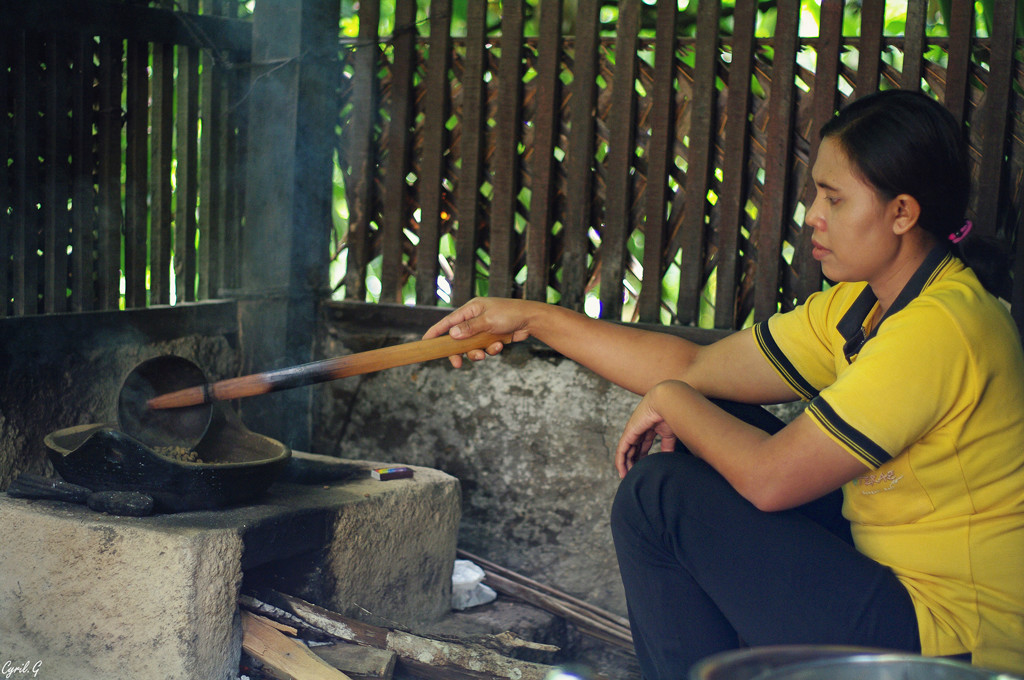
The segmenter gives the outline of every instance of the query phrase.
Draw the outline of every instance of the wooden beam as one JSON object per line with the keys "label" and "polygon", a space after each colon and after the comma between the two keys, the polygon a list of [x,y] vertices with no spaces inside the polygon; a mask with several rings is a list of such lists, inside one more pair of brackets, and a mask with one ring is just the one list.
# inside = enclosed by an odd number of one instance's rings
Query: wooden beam
{"label": "wooden beam", "polygon": [[[234,292],[239,301],[240,328],[246,344],[241,369],[245,374],[311,361],[318,303],[327,289],[327,245],[331,227],[332,157],[335,146],[334,128],[338,113],[337,88],[339,3],[328,0],[261,0],[254,14],[253,69],[249,98],[249,132],[245,227],[241,243],[242,289]],[[246,400],[240,408],[243,420],[259,425],[259,431],[299,449],[309,446],[311,389],[304,388]]]}
{"label": "wooden beam", "polygon": [[756,244],[758,253],[755,289],[755,321],[764,321],[778,310],[782,243],[792,217],[792,203],[790,193],[792,164],[791,145],[795,115],[795,73],[801,0],[781,0],[777,9],[775,57],[772,68],[768,123],[765,153],[765,179]]}
{"label": "wooden beam", "polygon": [[718,264],[716,281],[715,328],[734,328],[737,323],[736,317],[737,307],[736,301],[739,278],[740,232],[745,221],[748,184],[747,169],[751,91],[751,79],[753,64],[753,43],[756,15],[756,4],[754,0],[741,0],[737,4],[734,16],[734,32],[735,38],[729,75],[725,125],[723,183],[719,193],[722,205],[717,233]]}
{"label": "wooden beam", "polygon": [[682,259],[677,307],[678,324],[695,325],[698,319],[700,296],[704,283],[705,219],[708,203],[707,195],[712,182],[715,122],[717,115],[717,89],[715,81],[719,58],[718,31],[720,4],[712,2],[698,8],[696,53],[693,75],[693,97],[688,134],[689,148],[683,194],[686,200],[680,236]]}
{"label": "wooden beam", "polygon": [[456,203],[457,221],[453,292],[453,303],[457,306],[469,301],[475,294],[476,265],[480,215],[480,183],[483,176],[485,129],[485,86],[484,79],[486,57],[485,42],[487,38],[486,33],[487,3],[470,1],[467,5],[465,51],[463,62],[462,95],[460,153],[462,163],[457,186]]}
{"label": "wooden beam", "polygon": [[196,48],[211,48],[210,36],[216,36],[219,49],[247,53],[251,49],[252,25],[250,21],[149,7],[143,5],[103,0],[33,0],[29,2],[7,2],[3,9],[5,26],[19,26],[34,29],[133,39],[141,41],[184,45]]}
{"label": "wooden beam", "polygon": [[593,223],[594,130],[599,22],[599,0],[580,0],[576,18],[577,22],[573,56],[574,68],[570,103],[571,115],[566,165],[567,180],[563,249],[561,262],[562,272],[562,295],[560,303],[571,310],[582,311],[588,271],[589,240],[588,231]]}
{"label": "wooden beam", "polygon": [[667,240],[667,219],[670,170],[673,155],[675,98],[674,88],[676,39],[675,32],[677,7],[668,1],[657,4],[657,33],[655,38],[653,87],[650,117],[651,129],[649,144],[646,153],[648,160],[648,172],[644,211],[644,234],[643,279],[638,303],[640,320],[649,323],[660,322],[662,299],[662,278],[664,274],[664,256]]}
{"label": "wooden beam", "polygon": [[448,140],[447,125],[450,109],[451,16],[451,0],[433,0],[431,4],[430,21],[429,51],[426,77],[424,137],[420,164],[419,191],[420,203],[419,238],[416,257],[416,303],[422,305],[437,305],[437,280],[439,269],[439,246],[442,233],[443,211],[444,183],[447,161],[446,149]]}
{"label": "wooden beam", "polygon": [[535,95],[536,107],[533,121],[534,141],[531,164],[532,174],[531,195],[526,237],[527,279],[523,296],[530,300],[546,301],[551,266],[551,232],[555,216],[556,174],[555,148],[560,119],[561,83],[559,79],[562,50],[561,34],[562,14],[562,0],[550,0],[540,4],[540,33],[537,46],[536,85]]}
{"label": "wooden beam", "polygon": [[243,634],[242,645],[243,649],[264,664],[265,669],[270,670],[274,677],[284,680],[352,680],[349,676],[333,667],[316,655],[302,643],[287,636],[276,626],[265,618],[243,610],[241,616]]}
{"label": "wooden beam", "polygon": [[345,295],[347,299],[364,301],[366,293],[365,278],[370,257],[370,229],[375,218],[373,207],[376,203],[375,179],[376,175],[375,137],[374,132],[378,111],[377,70],[380,58],[379,38],[380,0],[362,0],[360,4],[360,15],[358,43],[353,48],[352,92],[349,99],[353,108],[350,123],[343,131],[340,142],[339,159],[345,159],[348,201],[350,216],[346,256]]}
{"label": "wooden beam", "polygon": [[601,226],[601,254],[600,297],[602,317],[617,320],[622,318],[623,296],[623,279],[626,259],[628,255],[627,246],[633,227],[632,213],[633,201],[633,171],[636,154],[635,140],[637,39],[640,25],[640,0],[624,0],[620,4],[616,38],[615,67],[612,83],[611,104],[608,121],[612,131],[605,171],[606,190],[606,214]]}
{"label": "wooden beam", "polygon": [[403,256],[406,239],[404,232],[409,225],[411,210],[406,201],[407,182],[414,139],[413,105],[415,96],[414,80],[417,33],[415,0],[396,0],[392,44],[394,55],[392,66],[391,93],[392,108],[388,130],[387,147],[388,158],[384,181],[384,204],[382,210],[382,256],[380,301],[401,302],[404,267]]}
{"label": "wooden beam", "polygon": [[489,226],[491,263],[488,295],[507,297],[512,294],[515,276],[514,265],[517,254],[516,220],[520,179],[519,155],[520,129],[522,98],[522,68],[523,2],[505,3],[502,14],[502,32],[501,55],[498,67],[498,104],[492,178],[494,188]]}

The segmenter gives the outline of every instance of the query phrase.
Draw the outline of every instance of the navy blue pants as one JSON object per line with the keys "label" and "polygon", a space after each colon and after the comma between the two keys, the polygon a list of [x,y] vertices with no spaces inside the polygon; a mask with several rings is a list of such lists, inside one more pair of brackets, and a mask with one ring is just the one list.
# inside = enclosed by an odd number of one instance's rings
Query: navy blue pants
{"label": "navy blue pants", "polygon": [[[848,523],[841,516],[841,493],[837,491],[798,509],[772,513],[761,512],[734,490],[713,468],[685,451],[654,453],[640,460],[621,483],[613,505],[611,526],[626,596],[635,646],[644,680],[684,679],[693,664],[706,656],[745,645],[804,644],[836,644],[875,647],[918,653],[921,647],[912,599],[892,571],[858,552],[852,545]],[[728,411],[771,433],[784,424],[762,408],[722,403]]]}

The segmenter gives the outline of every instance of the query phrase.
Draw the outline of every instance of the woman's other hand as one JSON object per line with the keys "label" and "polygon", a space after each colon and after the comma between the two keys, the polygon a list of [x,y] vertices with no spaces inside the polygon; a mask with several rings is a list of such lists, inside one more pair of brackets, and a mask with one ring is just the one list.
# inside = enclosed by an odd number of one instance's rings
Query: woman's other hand
{"label": "woman's other hand", "polygon": [[661,450],[670,451],[674,449],[676,440],[675,434],[658,410],[650,394],[642,399],[627,423],[618,443],[615,455],[615,466],[621,478],[642,458],[647,455],[657,437],[661,437]]}

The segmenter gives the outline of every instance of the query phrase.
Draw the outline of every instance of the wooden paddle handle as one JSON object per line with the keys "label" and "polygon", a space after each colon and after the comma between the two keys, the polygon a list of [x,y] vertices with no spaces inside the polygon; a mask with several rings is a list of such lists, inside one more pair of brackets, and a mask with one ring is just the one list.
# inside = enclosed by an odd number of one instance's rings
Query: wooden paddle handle
{"label": "wooden paddle handle", "polygon": [[150,398],[147,403],[150,408],[157,409],[175,408],[254,396],[313,384],[461,354],[476,349],[483,349],[497,342],[511,343],[511,335],[501,336],[489,333],[481,333],[468,338],[458,340],[446,335],[291,367],[238,377],[176,391]]}

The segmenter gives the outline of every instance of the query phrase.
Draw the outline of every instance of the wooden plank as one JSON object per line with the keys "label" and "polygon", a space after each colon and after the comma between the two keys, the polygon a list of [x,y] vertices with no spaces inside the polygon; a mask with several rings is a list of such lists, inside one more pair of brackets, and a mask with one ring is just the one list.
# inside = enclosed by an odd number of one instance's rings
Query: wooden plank
{"label": "wooden plank", "polygon": [[[227,79],[223,61],[225,54],[214,50],[204,50],[200,56],[202,67],[202,81],[200,85],[202,104],[201,165],[199,169],[199,208],[200,250],[198,254],[198,299],[218,298],[220,289],[224,287],[225,268],[232,257],[226,257],[224,242],[225,218],[229,196],[227,189],[228,160],[226,156],[230,124]],[[219,1],[206,3],[206,14],[221,14],[227,5]]]}
{"label": "wooden plank", "polygon": [[94,60],[96,44],[90,36],[77,36],[74,42],[75,53],[73,70],[72,119],[72,252],[71,273],[72,285],[71,310],[77,312],[93,310],[96,305],[94,246],[94,230],[96,222],[96,194],[93,181],[93,174],[96,163],[93,139],[95,89],[93,85],[95,71]]}
{"label": "wooden plank", "polygon": [[946,17],[949,34],[949,41],[944,99],[945,104],[958,120],[965,121],[967,114],[966,108],[968,100],[968,80],[971,56],[971,41],[974,33],[973,24],[973,0],[952,0],[950,17]]}
{"label": "wooden plank", "polygon": [[795,73],[800,15],[800,0],[781,0],[777,8],[774,54],[769,101],[769,118],[766,138],[764,196],[759,215],[757,242],[757,269],[755,285],[754,319],[758,322],[767,319],[779,309],[779,294],[782,244],[792,213],[790,198],[791,171],[793,160],[792,140],[795,115]]}
{"label": "wooden plank", "polygon": [[514,274],[513,267],[516,251],[516,218],[520,180],[518,145],[521,138],[520,128],[522,97],[522,68],[523,2],[512,2],[503,4],[502,13],[501,56],[498,66],[497,105],[493,160],[491,164],[493,191],[489,223],[490,259],[489,296],[507,297],[512,295]]}
{"label": "wooden plank", "polygon": [[860,97],[878,90],[881,61],[884,22],[885,0],[863,0],[860,12],[861,18],[860,41],[858,47],[858,57],[857,80],[855,91],[855,97]]}
{"label": "wooden plank", "polygon": [[349,100],[353,106],[350,124],[342,133],[343,157],[349,159],[350,175],[353,179],[346,187],[350,218],[347,239],[345,286],[347,299],[363,301],[366,296],[366,275],[369,258],[370,232],[375,198],[376,157],[373,152],[375,139],[374,130],[378,106],[377,69],[380,52],[378,47],[380,12],[380,0],[361,0],[359,12],[359,35],[352,60],[354,64],[352,94]]}
{"label": "wooden plank", "polygon": [[[13,220],[8,210],[0,210],[0,320],[11,313],[9,301],[12,293],[11,274]],[[11,71],[15,63],[15,51],[20,45],[20,40],[11,38],[0,43],[0,113],[6,118],[13,111],[14,97],[12,84]],[[0,125],[0,193],[0,205],[9,206],[13,204],[12,174],[7,161],[12,157],[14,144],[12,125]]]}
{"label": "wooden plank", "polygon": [[[197,254],[196,241],[197,230],[198,178],[199,155],[198,150],[199,83],[199,50],[179,45],[177,49],[177,66],[176,89],[177,93],[175,197],[174,206],[174,266],[176,302],[196,301]],[[196,7],[197,0],[189,0],[185,8],[190,11]]]}
{"label": "wooden plank", "polygon": [[259,661],[278,678],[300,678],[304,680],[350,680],[349,676],[334,668],[315,654],[302,643],[287,636],[262,617],[243,610],[241,616],[243,634],[242,645],[243,649]]}
{"label": "wooden plank", "polygon": [[574,67],[570,104],[570,128],[567,153],[567,184],[565,206],[564,243],[561,262],[562,274],[561,305],[577,311],[583,311],[584,289],[587,281],[589,245],[588,230],[593,223],[593,211],[594,111],[597,89],[596,83],[597,67],[599,1],[595,0],[580,0],[576,18],[577,22],[573,57]]}
{"label": "wooden plank", "polygon": [[546,301],[551,259],[551,231],[555,218],[556,172],[555,150],[556,138],[560,123],[561,82],[559,78],[562,52],[561,32],[562,18],[562,0],[550,0],[541,4],[535,84],[535,111],[532,123],[534,132],[531,168],[531,194],[526,239],[527,278],[524,293],[525,299]]}
{"label": "wooden plank", "polygon": [[439,245],[441,234],[443,181],[446,167],[447,125],[450,109],[450,87],[449,72],[451,60],[451,0],[431,0],[429,25],[430,29],[428,61],[426,67],[426,90],[424,98],[424,110],[425,118],[418,190],[420,209],[419,240],[417,246],[416,277],[416,303],[423,305],[437,305],[437,288]]}
{"label": "wooden plank", "polygon": [[633,191],[632,170],[635,158],[636,82],[637,39],[640,25],[640,0],[624,0],[620,3],[616,37],[615,67],[611,85],[611,108],[608,121],[609,128],[615,132],[611,135],[605,173],[606,186],[606,212],[601,235],[601,282],[600,289],[601,317],[620,320],[622,316],[623,298],[623,280],[627,250],[627,242],[633,227],[632,215]]}
{"label": "wooden plank", "polygon": [[407,179],[412,142],[412,109],[414,98],[413,76],[416,60],[416,0],[396,0],[391,92],[392,108],[387,140],[388,158],[385,173],[384,199],[382,221],[382,264],[380,301],[401,302],[401,288],[404,265],[402,259],[405,238],[404,231],[409,221]]}
{"label": "wooden plank", "polygon": [[[810,150],[807,177],[802,199],[805,207],[809,210],[817,193],[810,172],[816,159],[820,136],[820,128],[834,115],[836,108],[839,62],[842,40],[842,30],[844,10],[844,0],[822,0],[820,30],[816,73],[814,77],[811,126],[807,136]],[[798,279],[793,289],[797,300],[802,302],[812,293],[821,289],[822,277],[820,266],[812,256],[811,238],[813,231],[809,226],[803,225],[798,242],[794,244],[793,269]]]}
{"label": "wooden plank", "polygon": [[726,105],[723,181],[720,198],[722,204],[717,243],[718,258],[715,309],[715,328],[735,328],[736,322],[739,245],[740,229],[743,224],[747,199],[748,121],[750,110],[756,7],[756,0],[738,0],[734,15],[734,39],[728,83],[728,97]]}
{"label": "wooden plank", "polygon": [[14,314],[19,316],[39,313],[38,295],[39,269],[36,252],[41,245],[36,238],[41,229],[41,216],[35,206],[43,199],[39,164],[41,128],[38,115],[42,108],[42,73],[40,67],[42,59],[39,34],[32,32],[21,32],[13,72],[15,102],[14,115],[15,137],[13,160],[14,179],[12,264],[13,268],[13,294]]}
{"label": "wooden plank", "polygon": [[143,5],[101,0],[79,0],[71,3],[66,0],[32,0],[32,2],[8,2],[4,6],[5,25],[26,27],[38,30],[51,30],[142,41],[185,45],[197,48],[208,48],[213,41],[222,49],[247,52],[251,51],[252,25],[250,21],[195,14],[191,9],[182,12],[159,8],[149,8]]}
{"label": "wooden plank", "polygon": [[[224,128],[226,156],[224,186],[224,227],[221,259],[222,265],[221,288],[216,297],[222,297],[241,286],[241,261],[237,255],[242,249],[242,223],[246,204],[249,121],[249,109],[245,104],[248,97],[248,79],[244,69],[228,68],[226,80],[228,126]],[[249,54],[236,53],[229,56],[233,63],[243,63],[249,59]],[[226,0],[226,5],[231,6],[230,0]]]}
{"label": "wooden plank", "polygon": [[[1003,187],[1004,159],[1008,142],[1008,117],[1011,113],[1010,96],[1014,67],[1016,12],[1016,2],[993,3],[993,32],[989,50],[989,66],[983,101],[976,125],[980,128],[981,152],[973,204],[974,223],[980,235],[994,237],[1000,227],[999,218],[1002,202],[997,198],[1006,196],[1009,192]],[[1010,230],[1018,225],[1010,224]]]}
{"label": "wooden plank", "polygon": [[715,79],[719,57],[718,39],[719,3],[706,3],[698,8],[696,53],[694,70],[693,99],[691,107],[685,191],[686,205],[681,226],[680,242],[682,253],[677,310],[678,323],[692,326],[698,319],[699,300],[704,281],[705,215],[712,174],[712,151],[714,146],[717,91]]}
{"label": "wooden plank", "polygon": [[97,280],[98,309],[110,310],[119,308],[120,289],[120,235],[123,218],[121,205],[122,127],[121,94],[123,90],[123,73],[122,69],[123,43],[120,39],[100,38],[99,67],[100,72],[98,130],[99,162],[97,220],[97,249],[98,253]]}
{"label": "wooden plank", "polygon": [[111,353],[116,347],[135,352],[143,344],[160,344],[192,335],[208,337],[223,336],[231,343],[237,342],[237,303],[233,301],[215,301],[190,305],[170,306],[149,309],[96,311],[72,314],[35,315],[22,318],[11,317],[0,319],[0,335],[19,362],[31,362],[45,357],[72,356],[87,356],[98,351]]}
{"label": "wooden plank", "polygon": [[164,305],[170,303],[172,235],[172,190],[171,183],[172,171],[174,124],[174,45],[157,43],[152,46],[153,56],[151,130],[151,163],[150,186],[151,204],[150,281],[150,305]]}
{"label": "wooden plank", "polygon": [[69,159],[70,155],[70,128],[68,124],[70,68],[69,40],[65,34],[49,33],[46,40],[46,77],[45,98],[46,102],[45,121],[46,126],[45,143],[45,187],[43,203],[44,265],[43,311],[47,313],[60,313],[67,310],[67,291],[69,286],[68,265],[68,247],[70,243],[70,222],[68,208],[71,191]]}
{"label": "wooden plank", "polygon": [[917,91],[921,89],[921,80],[923,73],[923,63],[924,59],[927,0],[909,0],[907,7],[905,30],[905,41],[903,49],[903,67],[901,83],[901,88]]}
{"label": "wooden plank", "polygon": [[392,680],[397,657],[394,652],[349,643],[339,642],[331,645],[313,647],[312,651],[318,656],[336,668],[349,675],[355,680]]}
{"label": "wooden plank", "polygon": [[124,246],[125,306],[130,308],[145,307],[147,303],[146,278],[147,263],[148,211],[147,199],[148,183],[148,138],[149,116],[148,106],[149,92],[148,72],[149,64],[149,49],[148,44],[132,40],[127,43],[126,73],[127,79],[127,104],[126,127],[127,146],[125,160],[125,223]]}
{"label": "wooden plank", "polygon": [[475,290],[477,237],[480,217],[479,200],[480,183],[483,173],[485,93],[484,75],[487,3],[471,2],[466,7],[467,32],[462,81],[461,135],[459,153],[461,164],[456,200],[458,224],[456,234],[456,252],[452,301],[454,305],[462,305],[473,297]]}
{"label": "wooden plank", "polygon": [[638,303],[639,320],[643,322],[654,323],[660,322],[662,277],[665,269],[663,257],[667,240],[667,210],[669,186],[669,171],[674,140],[674,86],[676,41],[675,34],[677,9],[672,3],[662,2],[657,5],[656,32],[654,48],[654,67],[652,87],[650,120],[651,129],[646,156],[648,160],[643,221],[644,234],[643,277]]}

